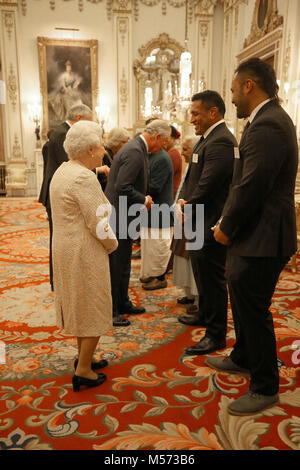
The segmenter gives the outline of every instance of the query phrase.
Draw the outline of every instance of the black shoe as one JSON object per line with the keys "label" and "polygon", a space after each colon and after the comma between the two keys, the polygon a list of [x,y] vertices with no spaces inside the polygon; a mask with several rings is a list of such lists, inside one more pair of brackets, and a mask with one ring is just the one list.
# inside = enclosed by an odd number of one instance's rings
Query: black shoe
{"label": "black shoe", "polygon": [[[98,370],[103,368],[107,366],[108,366],[108,361],[104,359],[97,362],[92,362],[91,367],[92,370]],[[74,369],[76,370],[78,363],[78,359],[75,359],[74,364]]]}
{"label": "black shoe", "polygon": [[144,307],[137,307],[132,304],[128,304],[130,305],[123,307],[125,308],[119,308],[119,311],[123,313],[121,314],[131,314],[135,315],[136,314],[141,314],[146,312],[144,311],[146,311]]}
{"label": "black shoe", "polygon": [[185,305],[189,304],[193,304],[194,303],[194,299],[192,299],[186,296],[178,298],[177,299],[177,303]]}
{"label": "black shoe", "polygon": [[80,389],[81,385],[85,386],[89,388],[98,386],[102,384],[106,379],[107,378],[105,374],[101,373],[99,373],[97,379],[94,380],[75,375],[74,375],[72,379],[73,391],[76,392],[80,391]]}
{"label": "black shoe", "polygon": [[186,325],[193,326],[205,326],[205,323],[203,319],[202,320],[199,316],[193,315],[181,315],[178,317],[178,321]]}
{"label": "black shoe", "polygon": [[131,259],[141,259],[141,250],[139,249],[137,250],[131,255]]}
{"label": "black shoe", "polygon": [[123,327],[128,326],[130,325],[130,321],[125,318],[121,315],[116,315],[118,316],[113,317],[113,326],[119,327]]}
{"label": "black shoe", "polygon": [[213,340],[210,338],[205,336],[205,337],[201,339],[198,343],[186,349],[185,350],[185,354],[192,355],[204,355],[226,347],[226,340],[216,342],[218,341]]}

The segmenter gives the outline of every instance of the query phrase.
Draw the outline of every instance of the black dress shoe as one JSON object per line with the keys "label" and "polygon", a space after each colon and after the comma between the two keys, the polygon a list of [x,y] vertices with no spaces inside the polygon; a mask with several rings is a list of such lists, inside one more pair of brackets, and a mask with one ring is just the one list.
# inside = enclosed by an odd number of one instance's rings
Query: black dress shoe
{"label": "black dress shoe", "polygon": [[210,338],[205,336],[205,337],[200,340],[197,344],[186,349],[185,350],[185,354],[192,355],[204,355],[226,347],[226,340],[216,342],[218,341],[213,340]]}
{"label": "black dress shoe", "polygon": [[97,379],[94,380],[79,376],[75,375],[74,375],[72,379],[73,391],[76,392],[80,391],[80,389],[81,385],[85,386],[89,388],[98,386],[102,384],[106,379],[107,378],[105,374],[101,373],[99,373]]}
{"label": "black dress shoe", "polygon": [[127,306],[126,305],[123,309],[122,307],[119,309],[122,314],[131,314],[135,315],[136,314],[141,314],[146,312],[144,311],[146,311],[144,307],[137,307],[132,304],[131,304]]}
{"label": "black dress shoe", "polygon": [[177,299],[177,303],[185,305],[189,304],[193,304],[194,303],[194,299],[189,298],[186,296],[178,298]]}
{"label": "black dress shoe", "polygon": [[205,324],[204,320],[197,316],[193,315],[181,315],[178,317],[178,321],[186,325],[193,326],[205,326]]}
{"label": "black dress shoe", "polygon": [[[98,370],[103,368],[107,366],[108,365],[108,361],[104,359],[96,362],[92,362],[91,367],[92,370]],[[78,359],[75,359],[74,364],[74,369],[76,370],[78,363]]]}
{"label": "black dress shoe", "polygon": [[118,315],[113,317],[113,326],[119,327],[123,327],[128,326],[130,325],[130,321],[123,317],[121,316],[123,315]]}

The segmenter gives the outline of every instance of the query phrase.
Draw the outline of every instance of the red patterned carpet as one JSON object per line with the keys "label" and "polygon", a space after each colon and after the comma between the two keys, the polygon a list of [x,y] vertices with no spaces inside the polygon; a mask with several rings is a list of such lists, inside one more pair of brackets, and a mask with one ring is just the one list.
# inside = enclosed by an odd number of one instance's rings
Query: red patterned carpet
{"label": "red patterned carpet", "polygon": [[[247,379],[215,372],[206,366],[202,356],[184,356],[184,348],[198,341],[204,333],[204,328],[186,327],[177,322],[177,316],[186,310],[177,306],[176,299],[181,293],[172,284],[172,276],[168,280],[168,288],[150,294],[142,290],[139,281],[139,261],[132,262],[131,295],[137,305],[144,304],[148,313],[129,318],[133,322],[129,328],[116,328],[101,338],[97,356],[109,359],[109,367],[105,369],[108,379],[101,387],[74,393],[71,386],[72,368],[71,362],[76,354],[76,340],[56,328],[52,293],[49,288],[48,275],[48,225],[42,206],[32,199],[0,199],[0,346],[2,350],[0,357],[0,449],[70,450],[74,449],[95,450],[125,449],[186,450],[247,450],[270,449],[300,450],[300,354],[299,347],[300,325],[299,276],[286,269],[282,275],[275,294],[272,307],[278,344],[278,361],[280,369],[280,403],[268,410],[251,417],[233,417],[226,412],[227,405],[248,389]],[[227,349],[214,354],[222,355],[229,352],[234,340],[233,321],[229,316]]]}

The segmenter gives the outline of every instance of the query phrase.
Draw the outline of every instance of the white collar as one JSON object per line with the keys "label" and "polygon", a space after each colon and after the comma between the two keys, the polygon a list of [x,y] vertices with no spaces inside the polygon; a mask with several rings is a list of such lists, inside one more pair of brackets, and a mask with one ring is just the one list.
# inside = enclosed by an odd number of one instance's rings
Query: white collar
{"label": "white collar", "polygon": [[72,124],[67,120],[65,121],[69,126],[71,129]]}
{"label": "white collar", "polygon": [[148,145],[146,140],[142,134],[140,134],[139,137],[144,141],[146,148],[147,153],[149,153],[148,150]]}
{"label": "white collar", "polygon": [[205,133],[203,135],[204,140],[211,132],[213,129],[222,123],[223,123],[226,121],[223,119],[219,121],[207,129]]}
{"label": "white collar", "polygon": [[252,112],[249,117],[249,122],[251,123],[258,112],[262,107],[270,101],[272,100],[270,99],[268,99],[264,101],[259,104]]}

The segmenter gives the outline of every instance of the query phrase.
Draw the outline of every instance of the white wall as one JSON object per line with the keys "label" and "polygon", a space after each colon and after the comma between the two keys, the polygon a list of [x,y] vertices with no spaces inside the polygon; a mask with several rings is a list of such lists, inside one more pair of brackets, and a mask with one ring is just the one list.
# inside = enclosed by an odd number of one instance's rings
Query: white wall
{"label": "white wall", "polygon": [[[107,21],[105,3],[95,5],[85,2],[83,12],[79,12],[76,4],[67,2],[56,2],[56,9],[51,11],[48,1],[43,1],[43,9],[41,3],[34,0],[27,0],[27,12],[26,17],[19,11],[19,35],[18,40],[21,87],[22,112],[24,132],[24,153],[30,165],[33,157],[33,150],[35,139],[33,132],[33,124],[28,121],[27,104],[40,99],[40,87],[37,42],[37,36],[64,39],[98,39],[98,72],[100,93],[109,101],[112,113],[112,121],[116,121],[116,104],[115,100],[116,90],[114,78],[115,72],[113,45],[113,22]],[[78,28],[80,32],[68,33],[56,31],[54,27],[71,28]]]}

